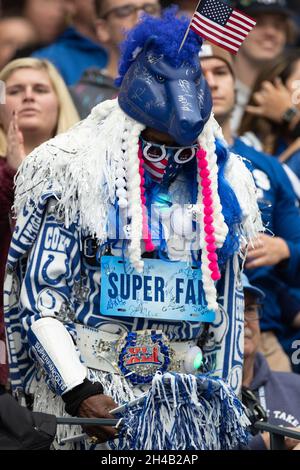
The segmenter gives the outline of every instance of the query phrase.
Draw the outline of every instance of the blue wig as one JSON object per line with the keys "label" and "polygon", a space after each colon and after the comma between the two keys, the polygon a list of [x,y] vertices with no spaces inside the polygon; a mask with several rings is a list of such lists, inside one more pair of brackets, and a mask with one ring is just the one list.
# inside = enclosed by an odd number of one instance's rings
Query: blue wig
{"label": "blue wig", "polygon": [[175,17],[179,7],[174,6],[165,10],[160,18],[150,16],[145,14],[141,22],[129,32],[126,39],[121,46],[121,58],[119,66],[119,76],[116,81],[116,85],[120,87],[126,73],[132,64],[137,50],[142,50],[147,40],[153,36],[153,49],[155,53],[164,55],[169,64],[174,67],[178,67],[185,62],[194,65],[195,55],[199,53],[203,42],[201,38],[192,31],[190,31],[180,53],[178,52],[182,41],[189,25],[189,18],[182,16],[181,18]]}

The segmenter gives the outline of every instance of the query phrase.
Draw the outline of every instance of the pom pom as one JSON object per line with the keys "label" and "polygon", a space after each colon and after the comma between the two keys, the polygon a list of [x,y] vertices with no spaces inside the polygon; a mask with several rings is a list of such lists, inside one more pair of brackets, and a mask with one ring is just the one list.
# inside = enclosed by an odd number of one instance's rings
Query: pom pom
{"label": "pom pom", "polygon": [[204,219],[204,223],[208,225],[211,225],[212,224],[214,220],[212,216],[205,216]]}
{"label": "pom pom", "polygon": [[208,165],[208,164],[207,160],[203,159],[204,160],[198,160],[198,167],[201,169],[207,169]]}
{"label": "pom pom", "polygon": [[151,252],[155,250],[155,247],[153,243],[151,242],[153,241],[146,241],[145,244],[145,249],[147,252]]}
{"label": "pom pom", "polygon": [[208,265],[210,270],[213,272],[217,272],[218,270],[218,265],[216,261],[209,263],[209,265]]}
{"label": "pom pom", "polygon": [[200,177],[204,179],[204,178],[208,178],[210,174],[209,170],[208,169],[204,169],[200,171]]}
{"label": "pom pom", "polygon": [[203,183],[202,181],[202,186],[203,188],[207,188],[211,187],[211,180],[207,178]]}
{"label": "pom pom", "polygon": [[211,225],[206,225],[204,229],[205,233],[210,234],[214,233],[214,229],[215,230],[213,226]]}
{"label": "pom pom", "polygon": [[218,261],[218,257],[216,253],[209,253],[207,257],[209,260],[209,261],[213,262],[217,262]]}
{"label": "pom pom", "polygon": [[216,271],[212,273],[211,276],[211,277],[213,281],[217,281],[221,279],[221,275],[219,271]]}
{"label": "pom pom", "polygon": [[213,208],[208,206],[209,207],[205,207],[204,210],[204,214],[208,216],[212,215],[213,213]]}
{"label": "pom pom", "polygon": [[209,244],[215,243],[215,237],[212,235],[208,235],[205,237],[205,241]]}
{"label": "pom pom", "polygon": [[212,195],[212,190],[209,188],[204,188],[202,191],[203,196],[207,197]]}
{"label": "pom pom", "polygon": [[117,189],[116,193],[117,197],[121,199],[122,198],[126,199],[127,193],[127,192],[124,188],[121,188]]}
{"label": "pom pom", "polygon": [[204,196],[203,201],[204,206],[212,206],[213,201],[211,197],[205,197]]}
{"label": "pom pom", "polygon": [[207,245],[207,251],[211,253],[214,253],[215,252],[217,248],[215,244],[212,243],[212,244]]}

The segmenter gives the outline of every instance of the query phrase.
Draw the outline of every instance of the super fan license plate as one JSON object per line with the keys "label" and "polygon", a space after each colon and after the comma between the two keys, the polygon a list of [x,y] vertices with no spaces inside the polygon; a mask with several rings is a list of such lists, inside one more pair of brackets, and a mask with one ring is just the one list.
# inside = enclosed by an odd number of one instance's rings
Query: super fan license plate
{"label": "super fan license plate", "polygon": [[203,322],[213,322],[216,314],[207,308],[201,278],[201,270],[190,267],[184,262],[168,262],[160,260],[144,259],[144,270],[142,274],[138,273],[128,261],[119,257],[103,256],[101,260],[101,292],[100,311],[102,315],[126,317],[138,317],[156,319]]}

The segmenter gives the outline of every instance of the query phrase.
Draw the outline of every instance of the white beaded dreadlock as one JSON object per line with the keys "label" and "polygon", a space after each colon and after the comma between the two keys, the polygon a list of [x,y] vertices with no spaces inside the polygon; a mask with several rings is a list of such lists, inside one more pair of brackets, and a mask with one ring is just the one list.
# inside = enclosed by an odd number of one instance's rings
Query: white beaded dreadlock
{"label": "white beaded dreadlock", "polygon": [[143,270],[142,251],[141,244],[143,232],[143,217],[141,191],[141,177],[139,171],[139,159],[138,155],[139,149],[139,138],[142,131],[145,127],[141,124],[136,122],[133,127],[131,122],[128,122],[128,126],[124,138],[124,145],[126,149],[126,137],[127,139],[127,159],[126,163],[127,179],[128,205],[128,214],[131,219],[130,244],[128,249],[129,259],[138,272],[142,272]]}

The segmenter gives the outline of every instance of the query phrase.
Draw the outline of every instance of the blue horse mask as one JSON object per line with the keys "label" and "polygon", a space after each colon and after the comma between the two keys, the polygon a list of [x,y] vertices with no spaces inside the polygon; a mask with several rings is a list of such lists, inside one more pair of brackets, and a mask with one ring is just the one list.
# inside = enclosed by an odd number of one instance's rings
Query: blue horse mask
{"label": "blue horse mask", "polygon": [[137,56],[128,69],[123,79],[118,99],[120,107],[126,114],[148,127],[170,135],[177,144],[184,146],[192,145],[197,140],[210,116],[212,108],[212,102],[210,90],[201,70],[199,59],[196,53],[193,61],[184,62],[177,67],[170,64],[165,55],[156,52],[158,38],[150,37],[146,42],[143,49]]}

